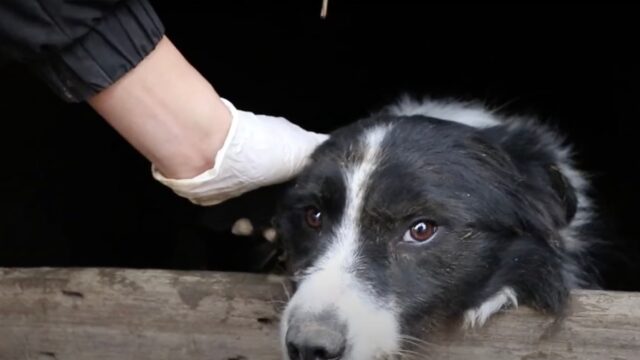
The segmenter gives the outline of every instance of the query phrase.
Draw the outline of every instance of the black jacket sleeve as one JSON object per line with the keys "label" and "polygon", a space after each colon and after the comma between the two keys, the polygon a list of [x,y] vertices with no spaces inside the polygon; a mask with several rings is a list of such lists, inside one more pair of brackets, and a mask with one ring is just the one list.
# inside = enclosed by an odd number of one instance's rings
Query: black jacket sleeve
{"label": "black jacket sleeve", "polygon": [[136,65],[153,49],[164,34],[164,27],[148,0],[0,0],[0,50],[6,58],[28,64],[63,100],[70,102],[81,102],[110,85]]}

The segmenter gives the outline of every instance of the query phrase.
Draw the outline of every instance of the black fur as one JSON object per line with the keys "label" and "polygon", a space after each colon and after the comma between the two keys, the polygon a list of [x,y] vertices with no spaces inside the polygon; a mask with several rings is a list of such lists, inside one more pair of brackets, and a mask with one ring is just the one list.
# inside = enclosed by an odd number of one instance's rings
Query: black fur
{"label": "black fur", "polygon": [[[358,161],[362,156],[359,142],[364,131],[378,124],[393,124],[381,147],[379,165],[368,180],[366,198],[361,216],[362,233],[359,240],[362,258],[356,277],[371,285],[378,297],[385,298],[391,295],[398,300],[404,332],[415,333],[425,327],[421,320],[429,320],[430,324],[462,315],[464,311],[477,306],[505,286],[513,287],[520,303],[557,316],[565,309],[570,289],[576,286],[595,286],[594,280],[585,269],[585,252],[591,239],[580,226],[570,227],[580,208],[578,190],[562,169],[571,166],[556,134],[533,122],[510,122],[482,129],[424,116],[396,116],[382,112],[337,130],[313,154],[311,163],[299,176],[279,209],[276,225],[288,255],[290,271],[295,272],[306,269],[326,250],[328,237],[341,217],[345,201],[345,186],[341,170],[346,164]],[[399,241],[413,222],[421,219],[434,220],[439,226],[437,235],[431,242],[418,245]],[[323,209],[324,226],[317,232],[305,225],[304,214],[309,205]],[[585,245],[578,250],[570,248],[564,233],[569,228]]]}

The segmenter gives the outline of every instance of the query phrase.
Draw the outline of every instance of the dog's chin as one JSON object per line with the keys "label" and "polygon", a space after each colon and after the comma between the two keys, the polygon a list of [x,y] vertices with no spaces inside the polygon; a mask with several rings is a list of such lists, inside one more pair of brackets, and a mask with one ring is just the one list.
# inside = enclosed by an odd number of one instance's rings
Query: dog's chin
{"label": "dog's chin", "polygon": [[[332,360],[396,360],[409,359],[406,357],[409,352],[400,348],[393,350],[382,350],[371,347],[373,342],[366,344],[361,344],[361,351],[349,351],[340,357],[331,359]],[[283,360],[299,360],[297,359],[292,359],[288,356],[286,346],[281,349],[283,356]]]}

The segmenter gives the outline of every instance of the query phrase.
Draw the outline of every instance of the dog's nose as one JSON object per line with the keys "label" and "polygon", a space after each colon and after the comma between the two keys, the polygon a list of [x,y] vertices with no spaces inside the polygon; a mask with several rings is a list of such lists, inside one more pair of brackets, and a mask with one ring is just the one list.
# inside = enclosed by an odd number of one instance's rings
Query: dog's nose
{"label": "dog's nose", "polygon": [[346,344],[345,333],[345,327],[340,324],[334,317],[329,318],[298,321],[292,323],[287,331],[285,339],[290,360],[336,360],[341,359],[344,353]]}

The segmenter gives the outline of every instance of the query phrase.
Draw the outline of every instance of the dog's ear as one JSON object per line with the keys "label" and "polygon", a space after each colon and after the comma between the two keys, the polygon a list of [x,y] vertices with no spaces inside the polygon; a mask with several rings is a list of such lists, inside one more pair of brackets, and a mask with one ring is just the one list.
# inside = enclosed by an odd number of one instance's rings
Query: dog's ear
{"label": "dog's ear", "polygon": [[555,132],[550,131],[541,125],[525,124],[516,126],[502,125],[489,128],[483,130],[486,136],[492,138],[492,142],[498,144],[509,156],[523,178],[524,184],[537,199],[545,204],[552,204],[557,206],[548,209],[553,218],[556,227],[563,227],[571,222],[576,215],[578,208],[578,190],[575,185],[582,182],[577,172],[573,170],[569,157],[569,150],[558,137]]}
{"label": "dog's ear", "polygon": [[589,281],[587,274],[582,273],[578,262],[582,261],[585,248],[581,245],[589,240],[583,237],[582,232],[566,231],[582,224],[583,214],[588,214],[588,202],[584,201],[587,183],[580,172],[574,168],[570,156],[570,150],[556,132],[543,125],[531,122],[518,122],[498,125],[480,130],[484,140],[502,154],[515,181],[509,192],[516,202],[515,210],[523,226],[518,233],[504,233],[506,246],[496,256],[501,260],[497,271],[483,289],[476,303],[471,306],[465,315],[465,320],[471,324],[485,318],[500,300],[505,304],[520,303],[559,316],[566,310],[571,289],[575,284]]}

